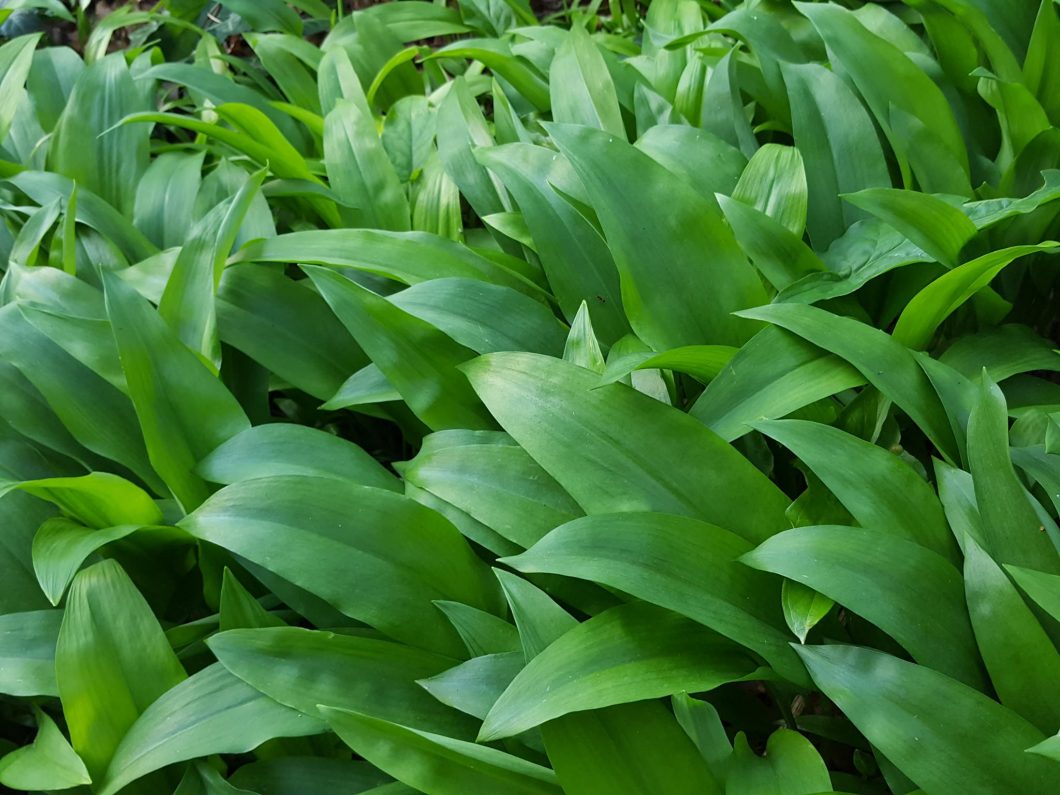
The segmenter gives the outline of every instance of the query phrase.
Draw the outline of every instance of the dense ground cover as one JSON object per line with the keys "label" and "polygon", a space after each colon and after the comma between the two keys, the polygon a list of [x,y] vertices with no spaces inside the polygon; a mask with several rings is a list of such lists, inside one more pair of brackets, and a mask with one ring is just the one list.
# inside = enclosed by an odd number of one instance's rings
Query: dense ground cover
{"label": "dense ground cover", "polygon": [[1060,787],[1060,390],[1055,346],[1060,190],[1060,25],[1052,0],[907,0],[903,3],[654,0],[549,8],[519,0],[388,3],[352,11],[321,0],[179,0],[110,10],[49,1],[3,3],[0,66],[0,668],[0,784],[14,790],[119,793],[658,795],[806,795],[823,792],[1046,795]]}

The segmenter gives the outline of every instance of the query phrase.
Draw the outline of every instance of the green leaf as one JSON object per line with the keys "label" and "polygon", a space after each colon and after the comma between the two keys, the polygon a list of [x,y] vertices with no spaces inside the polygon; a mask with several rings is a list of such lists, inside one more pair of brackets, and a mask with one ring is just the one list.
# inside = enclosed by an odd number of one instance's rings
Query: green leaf
{"label": "green leaf", "polygon": [[542,291],[517,274],[468,248],[453,241],[425,232],[393,232],[382,230],[330,229],[287,233],[274,238],[252,241],[233,256],[231,262],[272,262],[326,265],[335,268],[352,268],[410,284],[438,278],[457,277],[476,279],[514,288],[533,297],[540,295]]}
{"label": "green leaf", "polygon": [[970,196],[968,156],[960,131],[943,93],[924,71],[893,43],[868,30],[855,14],[835,4],[800,3],[795,7],[810,20],[829,48],[833,61],[839,64],[864,97],[898,157],[904,172],[911,169],[923,191],[930,193],[947,193]]}
{"label": "green leaf", "polygon": [[18,790],[61,790],[91,783],[91,779],[83,761],[77,755],[53,720],[37,707],[35,711],[38,725],[38,734],[31,745],[20,747],[0,759],[0,784]]}
{"label": "green leaf", "polygon": [[847,362],[778,327],[772,326],[764,329],[738,351],[693,405],[689,413],[728,442],[750,433],[754,422],[784,416],[816,401],[861,385],[866,379]]}
{"label": "green leaf", "polygon": [[1020,588],[1036,603],[1060,623],[1060,576],[1021,567],[1005,564],[1004,568]]}
{"label": "green leaf", "polygon": [[116,475],[103,472],[94,472],[80,477],[54,478],[26,481],[16,484],[9,484],[7,488],[17,488],[54,504],[68,514],[94,528],[106,528],[121,524],[152,524],[161,521],[162,513],[149,495],[136,485]]}
{"label": "green leaf", "polygon": [[558,574],[591,580],[684,615],[728,637],[766,658],[779,674],[797,683],[805,677],[786,640],[779,608],[779,583],[736,562],[751,546],[733,532],[694,519],[658,513],[625,513],[584,517],[557,528],[523,554],[503,560],[522,572]]}
{"label": "green leaf", "polygon": [[104,561],[82,571],[72,582],[55,652],[55,667],[58,690],[73,745],[95,782],[101,779],[121,740],[147,707],[167,690],[185,679],[186,675],[147,603],[119,565],[113,561]]}
{"label": "green leaf", "polygon": [[894,228],[946,267],[953,268],[959,263],[962,249],[977,233],[977,227],[961,210],[944,200],[925,193],[887,188],[875,188],[844,195],[843,199],[877,217]]}
{"label": "green leaf", "polygon": [[206,152],[202,150],[193,154],[170,152],[164,153],[155,158],[147,168],[137,187],[133,216],[134,225],[153,243],[163,249],[183,244],[193,221],[195,198],[201,185],[201,172]]}
{"label": "green leaf", "polygon": [[339,198],[357,209],[356,215],[359,226],[401,231],[409,229],[409,208],[407,199],[377,133],[374,119],[362,95],[354,99],[340,100],[325,118],[324,137],[324,160],[331,186]]}
{"label": "green leaf", "polygon": [[840,201],[840,195],[867,188],[889,186],[890,182],[886,161],[871,118],[847,83],[831,70],[819,64],[782,63],[781,68],[791,108],[793,133],[796,145],[804,161],[807,186],[807,227],[810,238],[817,250],[823,250],[849,226],[865,215]]}
{"label": "green leaf", "polygon": [[566,492],[520,447],[504,433],[444,431],[427,437],[419,454],[411,461],[400,466],[400,472],[406,481],[453,505],[521,547],[529,547],[553,528],[580,515],[582,511]]}
{"label": "green leaf", "polygon": [[[910,652],[915,660],[979,689],[984,683],[965,604],[959,572],[948,560],[910,542],[875,530],[834,526],[799,527],[776,535],[740,559],[749,566],[778,574],[813,588],[877,625]],[[923,609],[928,603],[933,607],[929,613]]]}
{"label": "green leaf", "polygon": [[[260,760],[239,767],[228,780],[232,784],[262,795],[297,795],[305,791],[343,795],[366,792],[384,795],[381,785],[392,780],[388,776],[366,762],[325,757],[292,755]],[[385,795],[408,795],[415,792],[405,787],[401,792],[389,789]],[[399,784],[390,786],[404,787]]]}
{"label": "green leaf", "polygon": [[215,297],[226,261],[265,176],[263,170],[246,178],[236,195],[217,205],[191,229],[176,259],[158,306],[159,313],[186,346],[217,366],[221,363],[216,324]]}
{"label": "green leaf", "polygon": [[12,696],[58,696],[54,667],[55,648],[63,613],[59,610],[40,610],[24,612],[12,612],[0,616],[0,686],[0,693]]}
{"label": "green leaf", "polygon": [[605,367],[605,359],[593,329],[586,302],[583,301],[572,323],[563,352],[563,360],[592,371],[603,374]]}
{"label": "green leaf", "polygon": [[[125,524],[97,529],[92,529],[62,517],[55,517],[44,522],[34,535],[32,552],[34,572],[43,591],[53,605],[58,605],[68,585],[86,559],[103,546],[126,537],[141,527],[139,523]],[[162,521],[160,512],[157,521]]]}
{"label": "green leaf", "polygon": [[152,464],[185,508],[190,510],[202,502],[208,494],[204,483],[193,471],[198,461],[222,443],[249,426],[249,422],[234,397],[193,352],[186,348],[149,304],[116,276],[104,274],[107,313],[111,321],[121,361]]}
{"label": "green leaf", "polygon": [[[760,280],[740,250],[717,208],[642,152],[602,131],[573,125],[552,124],[548,131],[578,174],[597,213],[621,275],[623,305],[635,333],[653,348],[663,349],[693,344],[740,344],[750,337],[755,327],[731,316],[731,312],[766,302]],[[712,251],[709,263],[702,262],[702,251]],[[629,218],[639,218],[638,224],[629,224]]]}
{"label": "green leaf", "polygon": [[731,195],[733,199],[754,208],[778,222],[800,240],[805,230],[807,207],[807,180],[801,155],[798,149],[774,144],[767,144],[759,149],[750,159]]}
{"label": "green leaf", "polygon": [[238,579],[226,566],[222,578],[219,612],[219,631],[225,632],[231,629],[276,627],[288,626],[283,619],[265,609],[259,601],[242,586]]}
{"label": "green leaf", "polygon": [[1004,792],[1013,790],[1044,795],[1051,791],[1056,771],[1054,763],[1027,755],[1023,750],[1043,740],[1043,734],[1014,713],[988,697],[937,672],[870,649],[839,645],[833,646],[801,647],[797,650],[820,689],[839,706],[866,738],[918,785],[931,792],[954,791],[960,789]]}
{"label": "green leaf", "polygon": [[969,612],[977,641],[985,664],[1000,701],[1045,732],[1053,731],[1060,720],[1060,695],[1052,684],[1060,680],[1060,655],[1044,630],[1003,571],[973,539],[965,540],[964,576]]}
{"label": "green leaf", "polygon": [[627,355],[615,357],[612,350],[612,360],[608,362],[603,374],[602,383],[613,383],[636,371],[648,369],[667,369],[688,374],[704,382],[708,382],[720,375],[739,350],[730,346],[687,346],[656,354],[647,351],[633,352]]}
{"label": "green leaf", "polygon": [[273,423],[249,428],[228,440],[200,461],[196,471],[207,481],[226,485],[256,478],[284,475],[303,475],[334,478],[398,492],[400,488],[395,477],[356,444],[324,431],[290,423]]}
{"label": "green leaf", "polygon": [[525,664],[524,656],[521,651],[510,651],[475,657],[433,677],[417,682],[429,693],[440,702],[480,719],[485,718],[488,712]]}
{"label": "green leaf", "polygon": [[683,514],[714,522],[752,540],[762,540],[786,524],[782,514],[789,500],[742,456],[694,419],[647,396],[617,384],[599,387],[595,373],[554,359],[527,353],[497,353],[481,357],[463,367],[475,390],[504,428],[588,513],[654,510]]}
{"label": "green leaf", "polygon": [[782,586],[781,601],[785,619],[789,628],[799,639],[800,643],[804,643],[810,630],[825,617],[834,605],[834,601],[820,593],[796,581],[785,579]]}
{"label": "green leaf", "polygon": [[460,738],[473,738],[478,722],[426,697],[415,681],[433,676],[453,666],[457,660],[385,640],[289,627],[261,629],[236,629],[211,637],[207,644],[224,667],[256,690],[304,715],[318,715],[317,704],[359,711],[381,718]]}
{"label": "green leaf", "polygon": [[239,679],[219,663],[214,663],[167,691],[148,707],[128,731],[117,748],[98,790],[101,795],[116,793],[130,783],[154,771],[178,762],[219,753],[238,754],[251,751],[266,741],[278,737],[294,737],[324,732],[327,727],[319,720],[283,706]]}
{"label": "green leaf", "polygon": [[280,0],[220,0],[220,4],[241,17],[254,31],[281,31],[300,37],[302,33],[302,22],[297,12]]}
{"label": "green leaf", "polygon": [[828,770],[814,746],[798,732],[782,728],[769,735],[764,757],[759,757],[750,749],[745,735],[741,734],[737,736],[726,782],[726,795],[808,795],[830,791],[832,786]]}
{"label": "green leaf", "polygon": [[21,102],[22,91],[30,72],[35,49],[42,35],[37,33],[16,37],[0,46],[0,109],[0,142],[7,138]]}
{"label": "green leaf", "polygon": [[518,631],[512,624],[496,616],[460,603],[442,600],[435,603],[436,607],[444,613],[460,636],[472,657],[502,652],[517,651],[520,647],[520,639]]}
{"label": "green leaf", "polygon": [[1055,252],[1060,246],[1052,241],[1036,245],[1018,246],[997,250],[963,264],[944,274],[919,291],[908,303],[900,316],[893,332],[894,338],[911,348],[923,348],[927,346],[935,332],[944,320],[963,304],[988,285],[1005,267],[1018,258],[1039,252]]}
{"label": "green leaf", "polygon": [[287,382],[321,400],[325,400],[335,394],[349,374],[364,366],[367,359],[319,294],[302,282],[297,282],[269,268],[247,263],[226,268],[220,284],[217,301],[219,332],[222,341],[239,349]]}
{"label": "green leaf", "polygon": [[[321,598],[345,614],[369,624],[395,638],[421,647],[456,653],[461,646],[452,630],[431,603],[437,599],[451,599],[484,609],[495,608],[498,598],[487,569],[476,557],[456,529],[440,515],[397,493],[358,484],[337,482],[334,478],[287,475],[246,480],[225,487],[178,524],[197,538],[217,544],[264,567]],[[360,583],[356,589],[347,587],[351,575]]]}
{"label": "green leaf", "polygon": [[490,419],[457,367],[472,357],[474,353],[460,345],[432,326],[336,272],[324,268],[305,266],[305,270],[338,317],[366,351],[416,415],[433,430],[468,427],[486,429],[492,426]]}
{"label": "green leaf", "polygon": [[565,318],[571,322],[583,300],[587,302],[594,326],[605,344],[612,342],[628,332],[629,324],[623,311],[618,275],[611,252],[595,227],[557,191],[570,192],[578,182],[569,162],[548,149],[524,143],[513,143],[497,147],[476,150],[476,157],[500,178],[519,206],[534,241],[541,265]]}
{"label": "green leaf", "polygon": [[426,60],[440,58],[464,58],[477,60],[507,82],[527,101],[539,110],[548,110],[550,103],[548,88],[546,82],[535,69],[519,58],[513,55],[507,43],[498,39],[473,38],[455,41],[431,54]]}
{"label": "green leaf", "polygon": [[1000,389],[984,373],[974,400],[968,422],[967,456],[974,485],[975,499],[982,518],[983,545],[987,553],[1000,564],[1012,564],[1051,573],[1060,573],[1060,566],[1055,549],[1043,529],[1010,460],[1006,400]]}
{"label": "green leaf", "polygon": [[954,459],[955,442],[939,398],[911,352],[884,332],[849,318],[835,315],[811,306],[791,304],[774,304],[741,313],[750,317],[774,323],[843,358],[856,368],[868,381],[907,413],[942,453],[949,458]]}
{"label": "green leaf", "polygon": [[552,355],[558,354],[563,348],[564,328],[547,306],[511,288],[468,278],[442,278],[419,283],[388,297],[390,302],[406,312],[434,326],[458,343],[479,353],[509,350],[534,352]]}
{"label": "green leaf", "polygon": [[132,218],[137,186],[148,165],[150,128],[142,125],[115,127],[122,119],[147,108],[147,95],[134,80],[123,56],[113,53],[85,67],[77,80],[54,132],[48,151],[48,168],[73,180],[82,188],[92,191],[128,218]]}
{"label": "green leaf", "polygon": [[755,429],[786,446],[823,481],[861,526],[913,541],[955,562],[957,558],[957,547],[946,523],[941,504],[926,481],[895,454],[843,431],[823,424],[797,420],[756,423]]}
{"label": "green leaf", "polygon": [[468,792],[503,792],[515,795],[559,795],[564,791],[556,784],[555,775],[551,770],[491,748],[403,726],[349,710],[322,707],[321,711],[337,734],[361,756],[399,780],[429,795],[463,795]]}
{"label": "green leaf", "polygon": [[685,618],[648,604],[638,603],[613,608],[565,633],[522,669],[487,714],[478,738],[482,742],[514,735],[565,714],[665,696],[678,692],[698,692],[710,690],[724,683],[752,677],[759,671],[756,663],[733,644]]}
{"label": "green leaf", "polygon": [[624,140],[626,133],[616,90],[603,57],[592,39],[584,29],[576,24],[570,30],[553,58],[549,73],[549,83],[553,120],[557,122],[585,125],[603,130]]}

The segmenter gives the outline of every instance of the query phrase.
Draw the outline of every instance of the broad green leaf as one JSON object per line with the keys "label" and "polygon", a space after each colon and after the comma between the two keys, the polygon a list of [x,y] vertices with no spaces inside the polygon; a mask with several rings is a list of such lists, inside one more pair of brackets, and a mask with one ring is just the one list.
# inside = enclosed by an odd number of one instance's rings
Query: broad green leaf
{"label": "broad green leaf", "polygon": [[1023,750],[1045,739],[1031,724],[990,698],[942,674],[871,649],[840,645],[797,648],[818,687],[845,713],[866,738],[915,783],[930,792],[966,791],[1000,792],[1013,791],[1043,795],[1051,791],[1056,772],[1055,763],[1026,754]]}
{"label": "broad green leaf", "polygon": [[57,696],[54,666],[55,646],[63,613],[59,610],[40,610],[24,612],[11,612],[0,616],[0,665],[0,693],[11,696]]}
{"label": "broad green leaf", "polygon": [[146,95],[133,79],[122,54],[113,53],[87,66],[78,79],[55,129],[49,149],[48,168],[73,180],[82,188],[93,192],[129,218],[133,215],[137,185],[148,165],[150,127],[140,125],[115,127],[122,119],[147,107]]}
{"label": "broad green leaf", "polygon": [[785,579],[782,586],[782,607],[786,623],[801,643],[805,643],[809,631],[826,616],[834,605],[834,601],[820,593],[796,581]]}
{"label": "broad green leaf", "polygon": [[[260,760],[239,767],[228,780],[232,784],[252,791],[260,795],[295,795],[307,791],[337,795],[352,795],[363,792],[372,792],[383,795],[381,786],[378,790],[371,789],[391,780],[388,776],[364,761],[356,761],[327,757],[291,755]],[[407,795],[414,792],[406,787],[402,792],[393,791],[388,795]]]}
{"label": "broad green leaf", "polygon": [[98,788],[100,795],[118,792],[129,783],[149,773],[178,762],[219,753],[238,754],[251,751],[266,741],[278,737],[293,737],[324,732],[325,726],[318,720],[282,705],[240,680],[219,663],[214,663],[167,691],[148,707],[123,737]]}
{"label": "broad green leaf", "polygon": [[602,55],[585,29],[575,24],[569,32],[552,61],[549,73],[549,83],[553,120],[562,123],[581,124],[598,128],[624,140],[626,133],[616,90]]}
{"label": "broad green leaf", "polygon": [[511,50],[505,41],[498,39],[473,38],[455,41],[431,54],[428,58],[464,58],[477,60],[507,82],[527,101],[540,111],[549,110],[550,101],[547,83],[536,70],[525,61],[512,54]]}
{"label": "broad green leaf", "polygon": [[104,274],[107,309],[124,371],[152,464],[185,508],[191,510],[203,501],[208,493],[204,483],[194,472],[197,462],[216,447],[249,426],[246,416],[234,397],[193,352],[186,347],[147,302],[116,276]]}
{"label": "broad green leaf", "polygon": [[[765,302],[763,286],[714,206],[642,152],[603,131],[571,125],[552,124],[548,131],[578,174],[597,213],[621,275],[622,301],[632,326],[640,338],[658,350],[692,344],[740,344],[750,337],[755,327],[731,316],[731,312]],[[703,262],[702,251],[712,251],[709,262]],[[641,219],[638,224],[630,224],[629,218]]]}
{"label": "broad green leaf", "polygon": [[[46,521],[41,525],[33,539],[33,568],[41,588],[53,605],[58,605],[67,587],[81,566],[88,557],[106,544],[122,539],[140,528],[140,523],[105,526],[93,529],[63,517],[56,517]],[[161,521],[161,513],[158,513],[156,521]]]}
{"label": "broad green leaf", "polygon": [[614,349],[603,374],[602,383],[613,383],[636,371],[647,369],[667,369],[688,374],[703,382],[709,382],[720,374],[739,350],[729,346],[686,346],[656,354],[649,351],[639,351],[617,356]]}
{"label": "broad green leaf", "polygon": [[[497,597],[489,573],[454,527],[441,516],[403,496],[390,491],[351,483],[340,483],[333,478],[287,475],[245,480],[223,488],[178,525],[197,538],[217,544],[260,565],[327,601],[340,611],[396,638],[421,647],[456,653],[461,646],[452,630],[431,603],[437,599],[451,599],[485,609],[495,608]],[[348,587],[353,576],[358,587]]]}
{"label": "broad green leaf", "polygon": [[929,194],[888,188],[872,188],[845,195],[841,198],[883,220],[948,268],[953,268],[959,263],[961,250],[977,233],[976,225],[959,209],[948,202]]}
{"label": "broad green leaf", "polygon": [[957,561],[957,547],[947,526],[941,505],[928,483],[895,454],[834,427],[800,420],[783,420],[756,424],[754,428],[787,447],[817,475],[862,526],[913,541],[953,561]]}
{"label": "broad green leaf", "polygon": [[137,228],[158,247],[164,249],[183,244],[192,223],[196,195],[200,189],[202,167],[205,156],[205,149],[193,154],[170,152],[164,153],[155,158],[146,170],[137,187],[133,216],[133,221]]}
{"label": "broad green leaf", "polygon": [[583,517],[555,529],[525,553],[503,560],[521,572],[557,574],[591,580],[684,615],[719,632],[764,657],[780,675],[794,682],[804,681],[804,675],[788,644],[779,607],[780,583],[739,563],[736,559],[750,550],[748,542],[728,530],[690,518],[659,513],[624,513]]}
{"label": "broad green leaf", "polygon": [[825,265],[815,253],[797,236],[779,222],[752,206],[718,193],[716,198],[736,238],[756,267],[777,290],[783,290],[804,276],[825,270]]}
{"label": "broad green leaf", "polygon": [[479,353],[508,350],[533,352],[555,355],[562,351],[564,327],[544,304],[510,288],[475,279],[459,278],[443,278],[418,283],[389,297],[390,302],[406,312],[434,326],[462,345]]}
{"label": "broad green leaf", "polygon": [[783,512],[789,500],[751,464],[699,422],[632,389],[616,384],[596,388],[599,378],[590,371],[547,357],[522,353],[502,353],[483,356],[463,367],[475,390],[504,428],[588,513],[654,510],[683,514],[714,522],[750,539],[760,541],[784,526]]}
{"label": "broad green leaf", "polygon": [[477,151],[475,156],[500,178],[519,206],[535,243],[541,264],[565,318],[572,322],[582,301],[588,302],[594,326],[604,341],[609,344],[629,331],[629,324],[623,312],[618,273],[607,245],[593,225],[552,187],[569,192],[578,181],[568,161],[545,148],[524,143],[514,143]]}
{"label": "broad green leaf", "polygon": [[215,297],[225,264],[253,201],[265,176],[264,170],[247,177],[235,196],[217,205],[191,229],[176,259],[158,306],[158,312],[186,346],[217,366],[221,362],[217,328]]}
{"label": "broad green leaf", "polygon": [[20,104],[20,96],[30,73],[35,49],[41,38],[41,34],[35,33],[16,37],[0,46],[0,109],[0,143],[6,139]]}
{"label": "broad green leaf", "polygon": [[259,601],[245,589],[231,570],[225,567],[222,578],[219,612],[219,629],[222,633],[232,629],[278,627],[287,625],[283,619],[265,609]]}
{"label": "broad green leaf", "polygon": [[91,778],[84,764],[51,718],[38,708],[34,710],[37,716],[38,732],[32,744],[18,748],[0,759],[0,784],[17,790],[38,791],[61,790],[91,783]]}
{"label": "broad green leaf", "polygon": [[848,607],[892,636],[921,664],[939,670],[971,686],[981,688],[983,683],[976,646],[964,601],[960,573],[949,561],[911,542],[875,530],[834,526],[799,527],[776,535],[739,560],[752,567],[774,573],[803,584]]}
{"label": "broad green leaf", "polygon": [[702,692],[726,683],[747,678],[757,673],[758,665],[735,645],[685,618],[648,604],[637,603],[613,608],[570,630],[534,658],[515,678],[486,716],[478,739],[486,741],[514,735],[565,714],[665,696],[678,692]]}
{"label": "broad green leaf", "polygon": [[1060,622],[1060,576],[1016,566],[1005,565],[1004,568],[1021,589],[1036,603],[1058,622]]}
{"label": "broad green leaf", "polygon": [[[711,774],[672,716],[660,703],[646,701],[565,715],[543,724],[540,730],[549,758],[567,795],[591,795],[603,788],[617,795],[639,795],[645,788],[659,786],[670,792],[686,795],[720,792]],[[515,575],[497,569],[497,574],[514,615],[527,662],[534,659],[559,638],[579,625],[574,618],[537,587]]]}
{"label": "broad green leaf", "polygon": [[1016,259],[1040,252],[1054,252],[1060,247],[1057,243],[1048,242],[1037,245],[1017,246],[998,250],[969,261],[944,274],[919,291],[908,303],[900,316],[893,332],[894,338],[909,347],[920,349],[927,346],[940,324],[960,306],[986,287],[1000,271]]}
{"label": "broad green leaf", "polygon": [[816,749],[804,736],[795,731],[782,728],[770,735],[766,747],[764,757],[758,757],[750,748],[744,735],[737,735],[733,756],[729,765],[726,783],[726,795],[809,795],[831,791],[831,782],[828,770]]}
{"label": "broad green leaf", "polygon": [[210,648],[224,667],[256,690],[305,715],[318,715],[317,704],[357,710],[367,714],[459,738],[473,738],[478,723],[426,697],[415,681],[433,676],[451,667],[457,660],[387,641],[297,628],[282,628],[232,630],[215,636],[208,641]]}
{"label": "broad green leaf", "polygon": [[433,677],[418,682],[424,689],[440,702],[480,719],[485,718],[497,700],[526,664],[522,651],[508,651],[475,657]]}
{"label": "broad green leaf", "polygon": [[771,326],[761,331],[738,351],[692,406],[689,413],[728,442],[751,432],[753,422],[784,416],[816,401],[861,385],[865,382],[864,377],[847,362],[780,328]]}
{"label": "broad green leaf", "polygon": [[404,783],[430,795],[462,795],[469,792],[503,792],[515,795],[559,795],[564,791],[556,783],[555,774],[549,769],[492,748],[427,732],[348,710],[323,707],[321,711],[333,729],[356,753]]}
{"label": "broad green leaf", "polygon": [[718,137],[704,130],[680,124],[659,124],[646,130],[635,143],[635,146],[693,187],[704,197],[709,200],[719,194],[729,196],[734,190],[748,162],[747,158],[735,147]]}
{"label": "broad green leaf", "polygon": [[592,326],[587,303],[583,300],[571,325],[563,351],[563,360],[592,371],[603,374],[605,367],[605,360],[599,343]]}
{"label": "broad green leaf", "polygon": [[117,462],[128,468],[157,491],[164,488],[151,467],[130,399],[118,389],[66,352],[28,322],[17,305],[9,305],[0,310],[0,351],[6,361],[14,365],[37,390],[74,439],[94,453]]}
{"label": "broad green leaf", "polygon": [[234,255],[231,262],[274,262],[324,265],[336,268],[352,268],[410,284],[437,278],[458,277],[477,279],[514,288],[532,296],[540,295],[541,291],[519,275],[468,248],[453,241],[425,232],[396,233],[383,230],[331,229],[288,233],[269,239],[253,241]]}
{"label": "broad green leaf", "polygon": [[457,187],[475,213],[481,217],[510,209],[503,186],[476,158],[474,152],[478,148],[491,146],[495,143],[486,120],[465,78],[459,77],[450,84],[447,92],[438,107],[436,140],[439,159],[444,171]]}
{"label": "broad green leaf", "polygon": [[427,437],[419,454],[411,461],[400,466],[400,472],[406,481],[448,502],[522,547],[529,547],[553,528],[582,514],[577,504],[525,451],[504,434],[492,432],[479,432],[472,436],[459,431],[444,431]]}
{"label": "broad green leaf", "polygon": [[365,365],[367,359],[318,293],[272,269],[251,263],[226,268],[220,284],[217,301],[219,332],[222,341],[237,348],[292,385],[321,400],[331,398],[349,375]]}
{"label": "broad green leaf", "polygon": [[955,442],[939,398],[911,352],[884,332],[849,318],[831,314],[816,307],[792,304],[774,304],[743,312],[747,316],[774,323],[843,358],[859,371],[868,381],[907,413],[942,453],[950,459],[954,458]]}
{"label": "broad green leaf", "polygon": [[807,180],[801,155],[798,149],[774,144],[767,144],[759,149],[750,159],[731,195],[733,199],[750,206],[775,220],[800,240],[805,230],[807,207]]}
{"label": "broad green leaf", "polygon": [[968,155],[957,124],[942,91],[917,64],[891,42],[869,31],[853,13],[835,4],[798,3],[795,7],[809,19],[824,40],[832,55],[832,60],[841,66],[863,96],[883,130],[905,171],[911,170],[922,190],[929,193],[947,193],[970,196]]}
{"label": "broad green leaf", "polygon": [[231,438],[200,461],[196,471],[207,481],[226,485],[250,479],[283,475],[305,475],[335,478],[398,492],[399,485],[393,475],[356,444],[321,430],[289,423],[273,423],[250,428]]}
{"label": "broad green leaf", "polygon": [[886,161],[872,120],[847,82],[823,65],[810,63],[802,64],[780,62],[791,108],[794,140],[804,162],[807,185],[807,227],[810,238],[817,250],[823,250],[864,214],[840,201],[840,195],[867,188],[890,186],[890,181]]}
{"label": "broad green leaf", "polygon": [[1037,754],[1060,763],[1060,735],[1055,735],[1027,749],[1028,752]]}
{"label": "broad green leaf", "polygon": [[435,603],[436,607],[444,613],[460,636],[472,657],[502,652],[517,651],[520,647],[520,635],[512,624],[496,616],[461,603],[441,600]]}
{"label": "broad green leaf", "polygon": [[964,576],[969,612],[981,654],[1000,701],[1045,732],[1051,732],[1060,721],[1060,695],[1054,685],[1060,678],[1060,656],[1052,642],[1004,572],[974,540],[970,538],[965,541]]}
{"label": "broad green leaf", "polygon": [[1010,564],[1052,573],[1060,573],[1060,566],[1055,549],[1041,525],[1014,470],[1009,452],[1008,423],[1005,397],[999,388],[984,373],[977,390],[968,423],[967,457],[974,485],[975,499],[982,518],[983,546],[988,554],[1000,564]]}
{"label": "broad green leaf", "polygon": [[[26,481],[14,484],[6,484],[7,489],[16,488],[53,503],[62,510],[87,525],[97,528],[106,528],[121,524],[151,524],[161,521],[162,513],[149,495],[136,485],[116,475],[103,472],[94,472],[84,476]],[[0,492],[6,489],[0,485]]]}
{"label": "broad green leaf", "polygon": [[187,677],[147,603],[119,565],[113,561],[104,561],[82,571],[72,582],[55,653],[56,680],[73,746],[82,759],[94,781],[100,781],[115,751],[128,730],[155,699]]}
{"label": "broad green leaf", "polygon": [[221,0],[220,4],[242,17],[253,31],[281,31],[300,37],[302,33],[302,21],[297,12],[281,0]]}
{"label": "broad green leaf", "polygon": [[404,311],[375,293],[332,270],[307,266],[305,270],[338,317],[379,367],[416,415],[434,430],[449,428],[490,428],[492,422],[457,367],[474,354],[426,322]]}
{"label": "broad green leaf", "polygon": [[324,137],[324,160],[331,186],[339,198],[358,210],[356,214],[359,226],[401,231],[409,229],[409,209],[406,197],[379,138],[373,117],[362,96],[359,101],[340,100],[325,118]]}

